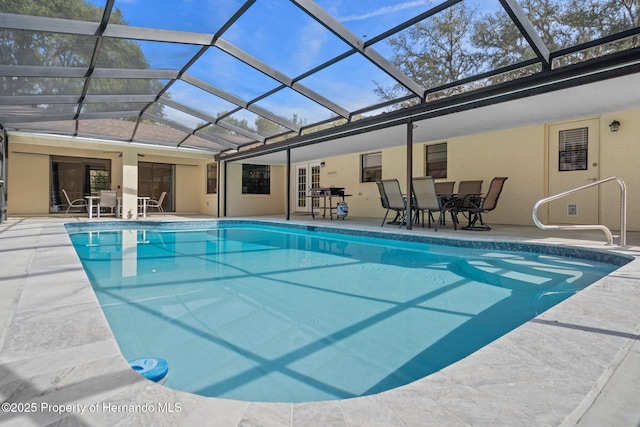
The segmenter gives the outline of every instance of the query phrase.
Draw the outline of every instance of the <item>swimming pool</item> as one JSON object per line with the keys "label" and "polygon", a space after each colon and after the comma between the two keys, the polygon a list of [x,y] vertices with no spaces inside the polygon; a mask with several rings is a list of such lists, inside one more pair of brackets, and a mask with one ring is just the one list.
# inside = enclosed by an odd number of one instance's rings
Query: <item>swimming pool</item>
{"label": "swimming pool", "polygon": [[[166,386],[199,394],[243,400],[296,402],[338,399],[376,393],[417,380],[468,355],[629,261],[609,253],[502,243],[450,241],[454,246],[437,246],[434,239],[369,232],[340,231],[339,235],[318,227],[279,227],[256,222],[227,221],[217,223],[157,224],[105,223],[66,227],[124,356],[129,360],[144,357],[161,357],[169,360],[170,374]],[[500,252],[511,247],[519,251]],[[569,252],[574,258],[561,258]]]}

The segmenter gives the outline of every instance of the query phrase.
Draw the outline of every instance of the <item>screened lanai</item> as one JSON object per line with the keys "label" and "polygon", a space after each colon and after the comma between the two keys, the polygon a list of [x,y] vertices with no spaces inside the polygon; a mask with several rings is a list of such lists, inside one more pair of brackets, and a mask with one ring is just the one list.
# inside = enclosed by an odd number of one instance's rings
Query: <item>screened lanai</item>
{"label": "screened lanai", "polygon": [[[13,132],[45,134],[215,153],[219,159],[228,161],[318,144],[344,152],[361,150],[364,143],[376,146],[403,143],[406,124],[458,115],[484,107],[522,100],[523,104],[510,119],[519,122],[568,113],[568,97],[542,98],[527,106],[533,97],[596,84],[597,105],[589,106],[599,111],[639,104],[624,87],[635,84],[640,65],[640,6],[636,0],[510,0],[390,1],[282,0],[136,1],[116,0],[28,1],[0,0],[0,124],[8,137]],[[481,120],[449,120],[414,128],[429,135],[476,131],[475,126],[501,126],[504,119],[497,110],[487,110]]]}
{"label": "screened lanai", "polygon": [[358,122],[383,123],[457,104],[456,99],[475,100],[524,88],[535,91],[547,84],[569,85],[597,79],[596,73],[631,73],[636,71],[640,27],[640,8],[636,1],[600,0],[590,2],[493,0],[471,1],[392,1],[346,2],[298,0],[208,1],[73,1],[1,1],[1,63],[0,122],[5,130],[34,131],[208,150],[225,155],[270,144],[306,139],[315,133],[343,128],[358,128]]}

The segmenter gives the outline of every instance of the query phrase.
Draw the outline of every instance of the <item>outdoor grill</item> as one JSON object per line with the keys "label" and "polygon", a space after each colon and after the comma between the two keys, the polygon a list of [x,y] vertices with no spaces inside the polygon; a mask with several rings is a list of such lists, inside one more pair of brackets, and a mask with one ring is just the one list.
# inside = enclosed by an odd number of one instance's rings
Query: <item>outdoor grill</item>
{"label": "outdoor grill", "polygon": [[310,189],[310,196],[344,196],[344,187],[318,187]]}

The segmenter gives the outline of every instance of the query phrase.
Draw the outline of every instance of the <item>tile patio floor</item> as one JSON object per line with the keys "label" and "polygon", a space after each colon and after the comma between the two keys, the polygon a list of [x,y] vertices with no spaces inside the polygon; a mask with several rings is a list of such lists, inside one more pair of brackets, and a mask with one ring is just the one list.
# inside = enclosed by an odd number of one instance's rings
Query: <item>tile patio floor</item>
{"label": "tile patio floor", "polygon": [[[640,420],[640,261],[633,261],[566,301],[457,363],[414,383],[372,396],[344,400],[296,404],[245,402],[203,397],[166,388],[146,380],[131,370],[121,355],[63,225],[86,218],[12,218],[0,224],[0,399],[18,412],[0,412],[0,425],[33,426],[57,425],[70,426],[164,425],[171,426],[492,426],[639,426]],[[495,225],[491,232],[437,231],[440,237],[525,241],[605,249],[602,232],[547,232],[533,228]],[[291,221],[380,230],[378,219],[316,220],[300,215]],[[640,233],[629,233],[627,248],[605,248],[637,256],[640,252]],[[194,220],[164,214],[148,220]],[[435,233],[421,227],[401,233]],[[283,215],[264,219],[282,221]],[[383,230],[398,231],[389,225]]]}

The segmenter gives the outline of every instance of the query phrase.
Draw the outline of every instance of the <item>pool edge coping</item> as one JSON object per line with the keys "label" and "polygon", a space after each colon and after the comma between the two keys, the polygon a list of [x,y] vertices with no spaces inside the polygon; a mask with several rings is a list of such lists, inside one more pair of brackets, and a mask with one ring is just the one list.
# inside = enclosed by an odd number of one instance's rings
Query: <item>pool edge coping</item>
{"label": "pool edge coping", "polygon": [[136,229],[140,227],[152,229],[168,229],[172,227],[178,229],[196,226],[201,228],[211,224],[234,225],[261,225],[268,224],[276,227],[300,230],[387,239],[417,243],[473,249],[487,249],[491,250],[536,253],[547,255],[563,256],[605,263],[621,267],[634,260],[633,256],[618,252],[619,248],[615,247],[607,248],[583,248],[571,245],[557,245],[545,243],[520,242],[512,240],[458,239],[446,236],[441,237],[402,233],[395,231],[346,228],[330,227],[319,225],[288,223],[258,219],[218,219],[205,221],[119,221],[76,223],[64,224],[68,232],[81,232],[93,229],[122,229],[122,224],[126,225],[125,229]]}
{"label": "pool edge coping", "polygon": [[[262,420],[274,421],[274,425],[307,425],[318,420],[317,416],[333,419],[338,419],[345,424],[351,423],[358,424],[358,420],[387,420],[402,424],[411,418],[411,414],[407,415],[407,411],[419,412],[428,417],[423,419],[427,425],[439,425],[439,420],[456,418],[459,422],[487,421],[485,417],[496,417],[495,407],[491,408],[491,413],[473,414],[466,415],[465,405],[451,404],[428,391],[417,389],[418,383],[426,382],[432,385],[447,383],[464,394],[469,386],[477,390],[477,386],[461,384],[448,380],[457,368],[463,366],[468,369],[473,357],[494,344],[490,344],[460,361],[430,376],[404,386],[375,395],[337,401],[287,404],[234,401],[216,398],[208,398],[197,396],[184,392],[173,391],[157,384],[142,384],[133,377],[140,377],[130,370],[123,357],[117,368],[131,371],[131,384],[119,397],[135,401],[140,398],[140,392],[144,391],[144,398],[166,399],[168,397],[184,403],[189,413],[179,419],[174,417],[172,425],[190,425],[191,422],[215,419],[228,420],[221,425],[239,425],[243,422]],[[531,418],[532,414],[520,413],[525,418],[518,418],[517,412],[507,404],[509,414],[516,420],[536,420],[535,425],[559,425],[573,416],[580,406],[594,390],[589,388],[582,398],[560,413],[555,408],[549,413]],[[640,279],[640,267],[631,264],[620,267],[625,270],[623,277],[635,280]],[[542,314],[562,318],[567,314],[555,307]],[[431,408],[415,407],[416,400],[436,406],[437,412],[429,412]],[[590,286],[586,291],[598,284],[597,288],[611,287],[611,283],[601,284],[605,278]],[[478,389],[481,397],[488,398],[494,394]],[[617,354],[625,348],[623,343],[613,354]],[[598,378],[607,372],[602,371],[594,381],[594,385]],[[90,288],[89,280],[85,277],[85,285]],[[447,410],[448,415],[443,415],[438,411]],[[74,264],[81,265],[76,255]],[[51,422],[62,418],[57,417],[46,421]],[[160,418],[166,422],[168,414]],[[114,423],[110,422],[96,425],[110,425]],[[55,394],[57,390],[53,387],[50,392]],[[48,236],[42,234],[42,239],[47,240]],[[500,339],[501,340],[511,335],[513,331]],[[637,338],[630,337],[625,343]],[[498,418],[508,425],[504,418]],[[615,282],[620,278],[610,278]],[[67,239],[66,227],[63,227]],[[47,391],[42,395],[49,395]]]}

